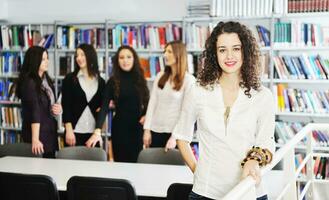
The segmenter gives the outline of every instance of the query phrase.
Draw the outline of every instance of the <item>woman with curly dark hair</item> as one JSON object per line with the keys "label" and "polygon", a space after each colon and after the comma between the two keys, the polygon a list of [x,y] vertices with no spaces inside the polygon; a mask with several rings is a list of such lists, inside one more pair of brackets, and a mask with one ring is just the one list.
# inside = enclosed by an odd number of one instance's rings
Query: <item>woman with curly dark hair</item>
{"label": "woman with curly dark hair", "polygon": [[[198,75],[197,84],[191,88],[184,98],[182,113],[173,133],[179,148],[186,162],[195,175],[193,189],[190,195],[190,199],[221,199],[243,178],[251,175],[256,181],[258,199],[267,199],[266,193],[260,188],[260,172],[259,168],[271,162],[274,145],[273,137],[274,133],[275,107],[272,92],[260,84],[259,71],[259,52],[256,41],[251,32],[247,27],[237,22],[219,22],[207,40],[203,54],[204,64]],[[196,162],[189,144],[192,139],[195,120],[198,124],[198,134],[200,153],[198,162]]]}
{"label": "woman with curly dark hair", "polygon": [[109,105],[111,101],[114,101],[115,109],[115,115],[113,119],[111,135],[114,161],[123,162],[136,162],[138,154],[142,150],[143,142],[142,143],[144,118],[149,98],[149,91],[140,64],[138,56],[135,50],[129,46],[121,46],[116,53],[112,60],[113,62],[113,74],[110,78],[105,87],[102,104],[96,123],[96,128],[92,137],[87,143],[87,146],[94,146],[96,142],[101,140],[100,134],[102,125],[109,110]]}

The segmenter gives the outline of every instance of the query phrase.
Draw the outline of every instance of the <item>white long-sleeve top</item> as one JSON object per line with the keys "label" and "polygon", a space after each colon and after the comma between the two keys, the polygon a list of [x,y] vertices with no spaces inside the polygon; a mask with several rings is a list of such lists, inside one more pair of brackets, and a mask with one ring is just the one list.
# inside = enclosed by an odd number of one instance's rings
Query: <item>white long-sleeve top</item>
{"label": "white long-sleeve top", "polygon": [[[261,87],[260,91],[250,90],[251,98],[248,98],[244,93],[244,89],[240,89],[238,96],[231,109],[226,126],[225,127],[224,114],[226,109],[223,100],[223,94],[220,86],[216,85],[213,91],[205,89],[198,85],[194,85],[185,96],[182,111],[178,122],[173,132],[173,136],[178,139],[190,142],[192,141],[195,121],[197,121],[197,131],[199,142],[199,158],[194,175],[194,180],[193,191],[200,195],[215,199],[220,199],[227,193],[241,180],[242,170],[240,163],[245,158],[248,151],[254,146],[258,146],[262,148],[266,148],[273,153],[275,152],[274,134],[275,116],[275,106],[272,94],[268,88]],[[264,195],[262,184],[257,189],[258,196]]]}
{"label": "white long-sleeve top", "polygon": [[153,84],[153,85],[145,119],[144,129],[148,129],[156,132],[163,133],[171,133],[173,130],[178,120],[181,111],[183,99],[186,92],[195,82],[195,78],[190,74],[186,73],[184,77],[184,81],[182,86],[179,91],[173,89],[173,85],[167,81],[163,89],[158,88],[158,82],[164,72],[159,72]]}

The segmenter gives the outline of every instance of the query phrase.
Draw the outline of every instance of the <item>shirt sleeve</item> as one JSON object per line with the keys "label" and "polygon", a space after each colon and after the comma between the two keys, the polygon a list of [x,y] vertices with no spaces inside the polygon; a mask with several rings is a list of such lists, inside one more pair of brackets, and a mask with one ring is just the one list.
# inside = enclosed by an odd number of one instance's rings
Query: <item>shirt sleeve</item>
{"label": "shirt sleeve", "polygon": [[257,125],[256,142],[255,146],[258,146],[262,148],[266,148],[267,149],[273,153],[275,152],[274,130],[275,126],[275,108],[274,99],[272,93],[266,88],[265,87],[264,95],[261,100],[262,103],[260,104],[262,109],[261,108],[260,114],[257,121]]}
{"label": "shirt sleeve", "polygon": [[183,140],[189,142],[191,142],[193,138],[194,129],[194,125],[196,121],[197,117],[197,109],[198,111],[197,105],[198,107],[197,102],[198,97],[196,95],[197,93],[195,84],[191,84],[191,86],[185,91],[181,113],[178,121],[176,125],[172,134],[173,134],[174,138],[178,139],[179,140]]}
{"label": "shirt sleeve", "polygon": [[110,100],[114,100],[114,84],[113,80],[110,79],[106,84],[105,86],[103,95],[102,99],[101,108],[98,114],[97,113],[96,128],[102,128],[103,124],[107,114],[109,111],[109,106]]}
{"label": "shirt sleeve", "polygon": [[72,102],[73,98],[71,94],[72,94],[71,87],[72,89],[72,81],[70,85],[70,79],[74,77],[71,76],[65,76],[67,77],[63,80],[62,91],[62,98],[63,116],[63,122],[66,123],[72,122],[72,109],[71,111],[72,106]]}
{"label": "shirt sleeve", "polygon": [[156,105],[158,101],[157,92],[158,89],[159,91],[158,82],[163,73],[159,73],[156,78],[153,84],[150,99],[147,108],[144,125],[144,129],[146,129],[150,130],[151,128],[151,126],[153,115],[155,111]]}
{"label": "shirt sleeve", "polygon": [[26,84],[23,90],[22,91],[22,101],[24,100],[26,104],[27,108],[27,113],[29,113],[29,121],[32,123],[40,123],[40,111],[41,113],[40,103],[39,99],[40,95],[37,91],[36,85],[34,81],[31,79],[26,81]]}

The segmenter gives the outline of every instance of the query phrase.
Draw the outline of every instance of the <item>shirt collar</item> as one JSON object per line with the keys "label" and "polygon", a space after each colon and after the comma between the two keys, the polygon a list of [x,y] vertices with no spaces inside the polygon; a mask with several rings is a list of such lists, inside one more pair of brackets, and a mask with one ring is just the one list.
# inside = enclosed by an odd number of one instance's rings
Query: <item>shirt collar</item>
{"label": "shirt collar", "polygon": [[79,72],[77,74],[78,79],[80,77],[84,77],[84,75],[82,71],[83,70],[79,70]]}

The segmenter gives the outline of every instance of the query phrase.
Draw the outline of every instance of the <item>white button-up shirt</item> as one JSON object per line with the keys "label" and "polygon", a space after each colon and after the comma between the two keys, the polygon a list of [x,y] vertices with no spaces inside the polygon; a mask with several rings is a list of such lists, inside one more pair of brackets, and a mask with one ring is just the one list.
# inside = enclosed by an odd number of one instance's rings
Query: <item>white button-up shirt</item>
{"label": "white button-up shirt", "polygon": [[[272,94],[268,88],[261,87],[259,91],[251,90],[251,99],[244,94],[244,89],[240,89],[238,96],[231,108],[226,127],[225,125],[224,114],[226,109],[224,105],[223,94],[220,86],[216,85],[213,90],[207,90],[199,85],[195,84],[185,96],[181,115],[172,135],[178,139],[191,142],[193,136],[194,124],[197,119],[197,131],[199,142],[199,158],[194,175],[194,182],[193,191],[200,195],[215,199],[220,199],[226,194],[241,180],[242,170],[240,163],[246,157],[246,153],[254,146],[269,149],[273,154],[275,150],[274,136],[275,114],[275,107]],[[258,187],[257,193],[259,196],[265,194]]]}
{"label": "white button-up shirt", "polygon": [[181,111],[183,100],[184,95],[189,88],[195,83],[195,78],[190,74],[186,73],[184,77],[184,81],[182,86],[179,91],[173,89],[173,85],[167,81],[163,89],[158,88],[158,82],[164,72],[159,72],[153,84],[153,88],[152,88],[150,100],[148,106],[144,125],[144,129],[148,129],[156,132],[163,133],[171,133],[175,126],[179,117]]}
{"label": "white button-up shirt", "polygon": [[[88,105],[86,107],[80,117],[75,127],[74,132],[79,133],[93,133],[95,126],[96,122],[94,117]],[[98,82],[97,78],[93,78],[92,82],[87,82],[86,79],[85,75],[80,70],[77,75],[79,83],[86,96],[87,102],[89,102],[93,97],[96,93],[98,88]]]}

